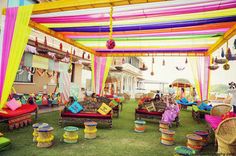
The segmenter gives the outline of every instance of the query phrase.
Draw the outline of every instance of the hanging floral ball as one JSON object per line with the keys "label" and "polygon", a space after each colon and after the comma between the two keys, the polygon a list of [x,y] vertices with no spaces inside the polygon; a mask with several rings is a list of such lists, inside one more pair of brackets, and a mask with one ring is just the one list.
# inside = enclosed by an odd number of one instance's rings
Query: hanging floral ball
{"label": "hanging floral ball", "polygon": [[229,70],[230,69],[230,65],[227,63],[223,65],[224,70]]}
{"label": "hanging floral ball", "polygon": [[113,49],[115,46],[115,41],[113,39],[109,39],[108,41],[107,39],[106,46],[108,49]]}

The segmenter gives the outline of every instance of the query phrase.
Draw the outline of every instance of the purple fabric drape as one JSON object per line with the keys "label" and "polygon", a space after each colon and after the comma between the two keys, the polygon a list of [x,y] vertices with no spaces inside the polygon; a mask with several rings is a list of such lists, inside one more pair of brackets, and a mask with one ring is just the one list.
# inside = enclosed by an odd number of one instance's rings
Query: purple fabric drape
{"label": "purple fabric drape", "polygon": [[3,35],[2,50],[2,58],[0,66],[0,98],[2,94],[3,85],[5,80],[6,69],[7,67],[10,50],[13,36],[14,32],[15,23],[16,19],[17,13],[18,8],[14,7],[16,8],[7,8],[6,11],[6,15],[4,29],[6,29],[1,31],[5,33]]}

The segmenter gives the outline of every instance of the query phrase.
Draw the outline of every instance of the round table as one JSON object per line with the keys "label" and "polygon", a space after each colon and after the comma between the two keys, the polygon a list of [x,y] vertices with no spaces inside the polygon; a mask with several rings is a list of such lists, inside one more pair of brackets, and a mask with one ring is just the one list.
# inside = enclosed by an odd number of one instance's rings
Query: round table
{"label": "round table", "polygon": [[143,133],[144,132],[146,127],[145,126],[146,122],[142,120],[136,120],[135,122],[134,120],[135,126],[134,131],[136,132]]}
{"label": "round table", "polygon": [[89,139],[95,139],[96,137],[97,127],[96,129],[97,123],[98,122],[90,121],[89,122],[85,122],[84,125],[85,125],[84,134],[84,138]]}
{"label": "round table", "polygon": [[199,130],[201,131],[196,131],[193,133],[202,137],[201,145],[203,146],[207,146],[208,144],[209,136],[208,138],[209,134],[207,131],[203,131]]}
{"label": "round table", "polygon": [[187,147],[192,149],[196,151],[200,151],[202,148],[201,141],[202,143],[202,137],[198,135],[194,134],[187,134],[187,136],[186,136],[188,140],[187,141]]}
{"label": "round table", "polygon": [[52,146],[52,142],[54,139],[54,137],[52,133],[54,129],[52,128],[54,127],[52,127],[48,125],[49,126],[45,126],[43,127],[39,126],[38,131],[37,143],[37,147],[48,147]]}
{"label": "round table", "polygon": [[175,131],[167,129],[164,129],[160,132],[162,132],[161,141],[161,143],[165,145],[169,145],[169,146],[174,144],[174,137]]}
{"label": "round table", "polygon": [[37,142],[38,132],[38,128],[41,127],[49,126],[49,124],[45,123],[36,123],[32,125],[33,129],[34,130],[32,136],[33,134],[33,142]]}

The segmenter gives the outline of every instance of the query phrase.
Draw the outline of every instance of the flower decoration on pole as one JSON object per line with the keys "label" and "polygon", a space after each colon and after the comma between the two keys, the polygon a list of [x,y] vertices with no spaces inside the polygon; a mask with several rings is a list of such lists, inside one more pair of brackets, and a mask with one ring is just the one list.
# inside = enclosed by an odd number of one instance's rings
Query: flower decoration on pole
{"label": "flower decoration on pole", "polygon": [[113,13],[113,8],[111,5],[110,12],[110,23],[109,27],[110,29],[109,36],[109,40],[107,40],[106,45],[107,48],[109,49],[113,49],[115,46],[115,42],[112,37],[113,29],[113,17],[112,19]]}

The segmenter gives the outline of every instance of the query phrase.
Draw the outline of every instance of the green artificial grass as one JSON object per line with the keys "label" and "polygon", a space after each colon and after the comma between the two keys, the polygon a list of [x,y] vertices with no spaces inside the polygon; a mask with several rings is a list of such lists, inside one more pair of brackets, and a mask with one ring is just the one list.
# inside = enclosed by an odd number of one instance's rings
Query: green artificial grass
{"label": "green artificial grass", "polygon": [[[0,152],[0,156],[57,156],[61,155],[72,156],[106,156],[110,155],[121,156],[168,156],[174,155],[174,148],[179,145],[186,146],[186,135],[196,130],[205,130],[207,125],[203,122],[199,124],[191,118],[191,111],[182,110],[180,116],[180,126],[176,128],[174,125],[171,129],[176,130],[175,139],[175,145],[171,146],[165,146],[160,143],[160,138],[161,134],[158,130],[158,123],[152,123],[148,122],[145,133],[137,133],[133,131],[134,127],[134,111],[137,103],[133,101],[123,104],[123,110],[118,119],[114,118],[113,121],[113,129],[98,129],[97,138],[93,140],[87,140],[83,138],[83,128],[79,128],[79,142],[76,144],[67,144],[62,142],[63,129],[58,124],[59,112],[52,112],[39,115],[39,118],[37,122],[46,122],[54,127],[55,142],[53,146],[49,148],[37,148],[35,143],[32,142],[32,134],[33,130],[31,126],[11,131],[7,130],[6,124],[0,124],[1,132],[3,132],[5,137],[10,138],[12,142],[11,150]],[[214,146],[211,144],[204,148],[204,149],[201,153],[209,154],[215,153]]]}

